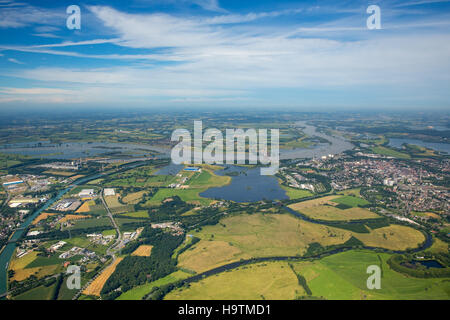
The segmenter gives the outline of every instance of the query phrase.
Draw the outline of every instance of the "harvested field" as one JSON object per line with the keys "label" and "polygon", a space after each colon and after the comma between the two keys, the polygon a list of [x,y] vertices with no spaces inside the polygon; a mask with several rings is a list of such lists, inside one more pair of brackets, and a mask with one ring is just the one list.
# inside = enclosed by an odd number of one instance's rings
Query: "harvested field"
{"label": "harvested field", "polygon": [[32,224],[35,225],[39,222],[46,219],[50,216],[53,216],[57,214],[55,213],[41,213],[37,218],[36,216],[35,220],[33,220]]}
{"label": "harvested field", "polygon": [[114,272],[116,268],[117,265],[121,262],[123,258],[117,258],[114,262],[103,271],[86,289],[84,289],[82,293],[86,295],[100,296],[100,293],[104,285],[108,279]]}
{"label": "harvested field", "polygon": [[84,202],[78,209],[76,212],[77,213],[85,213],[90,211],[90,209],[89,202]]}
{"label": "harvested field", "polygon": [[77,220],[90,218],[92,216],[86,215],[73,215],[67,214],[69,215],[64,216],[59,222],[63,223],[72,220]]}
{"label": "harvested field", "polygon": [[148,257],[151,255],[151,251],[153,247],[154,246],[148,245],[142,245],[138,247],[131,255],[136,256],[141,256]]}

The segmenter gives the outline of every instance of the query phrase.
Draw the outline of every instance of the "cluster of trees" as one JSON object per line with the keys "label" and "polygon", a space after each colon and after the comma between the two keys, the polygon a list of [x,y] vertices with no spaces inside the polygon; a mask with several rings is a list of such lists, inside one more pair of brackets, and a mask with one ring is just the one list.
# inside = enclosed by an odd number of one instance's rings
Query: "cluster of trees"
{"label": "cluster of trees", "polygon": [[122,253],[129,253],[133,251],[140,245],[144,244],[153,246],[151,255],[150,257],[132,256],[125,257],[117,266],[115,271],[105,284],[101,292],[103,299],[115,299],[121,292],[129,290],[133,287],[144,283],[148,281],[154,281],[176,271],[176,260],[171,258],[173,251],[184,241],[184,235],[175,236],[160,229],[153,229],[148,226],[141,232],[140,240],[133,244],[131,244],[122,250]]}
{"label": "cluster of trees", "polygon": [[176,218],[180,216],[184,213],[194,208],[195,206],[191,204],[185,202],[178,196],[172,196],[170,201],[163,201],[160,207],[155,208],[150,211],[150,216],[153,221],[157,221],[170,220]]}
{"label": "cluster of trees", "polygon": [[307,283],[306,279],[300,274],[296,271],[292,265],[292,264],[289,263],[289,265],[292,270],[296,276],[298,281],[298,284],[303,287],[308,296],[311,296],[312,294],[312,292]]}
{"label": "cluster of trees", "polygon": [[[56,295],[58,294],[61,285],[60,283],[62,276],[58,274],[58,277],[53,277],[45,279],[38,279],[35,275],[31,275],[31,276],[24,280],[19,282],[14,280],[9,284],[12,296],[16,296],[37,287],[43,285],[49,287],[58,281],[58,289]],[[55,295],[55,293],[52,294]]]}

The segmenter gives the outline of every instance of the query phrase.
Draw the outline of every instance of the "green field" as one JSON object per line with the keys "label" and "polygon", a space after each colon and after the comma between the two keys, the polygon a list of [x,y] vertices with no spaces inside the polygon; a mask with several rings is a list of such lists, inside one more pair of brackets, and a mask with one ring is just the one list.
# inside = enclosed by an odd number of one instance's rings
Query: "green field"
{"label": "green field", "polygon": [[44,257],[38,256],[29,264],[24,268],[33,268],[47,266],[62,264],[63,260],[59,259],[57,255],[50,257]]}
{"label": "green field", "polygon": [[77,229],[82,229],[95,227],[106,226],[111,226],[111,222],[109,218],[107,217],[100,217],[98,218],[97,218],[77,220],[74,224],[70,229],[76,230]]}
{"label": "green field", "polygon": [[198,203],[202,205],[209,205],[212,201],[212,200],[200,197],[199,194],[200,193],[207,190],[206,186],[205,188],[187,189],[175,189],[169,188],[159,189],[157,193],[153,196],[151,200],[146,203],[148,205],[159,205],[164,199],[175,196],[179,196],[183,201],[191,203]]}
{"label": "green field", "polygon": [[135,212],[129,212],[121,215],[129,217],[138,218],[148,218],[149,216],[148,211],[139,211]]}
{"label": "green field", "polygon": [[269,262],[249,265],[240,267],[231,271],[208,277],[201,281],[190,284],[189,288],[179,288],[169,293],[165,298],[167,300],[192,300],[196,299],[213,300],[229,300],[233,299],[240,300],[259,300],[263,299],[274,300],[292,300],[298,296],[305,295],[304,289],[298,282],[295,274],[286,262]]}
{"label": "green field", "polygon": [[348,196],[344,196],[336,199],[333,199],[332,201],[337,203],[346,205],[351,207],[355,207],[362,206],[370,204],[369,202],[364,199],[358,197]]}
{"label": "green field", "polygon": [[[420,279],[414,278],[401,274],[390,269],[386,262],[390,255],[385,253],[376,253],[369,251],[352,250],[326,257],[318,261],[293,263],[295,270],[300,272],[306,279],[313,296],[329,299],[443,299],[449,299],[450,295],[450,279]],[[366,272],[368,266],[375,265],[381,266],[382,271],[381,286],[381,290],[368,290],[366,283],[369,275]]]}
{"label": "green field", "polygon": [[148,293],[152,290],[152,288],[164,285],[175,282],[178,280],[184,279],[190,276],[190,274],[182,271],[177,271],[165,277],[149,283],[143,284],[145,285],[138,286],[128,291],[121,294],[116,300],[140,300]]}
{"label": "green field", "polygon": [[296,189],[283,185],[280,184],[281,188],[286,191],[286,195],[292,200],[293,199],[299,199],[308,197],[313,195],[314,194],[307,190]]}
{"label": "green field", "polygon": [[[310,295],[299,285],[294,273],[289,267],[287,262],[268,262],[249,265],[211,276],[182,288],[173,290],[164,298],[177,300],[202,299],[270,299],[319,298],[333,300],[400,299],[404,300],[411,299],[425,300],[430,299],[441,299],[446,300],[450,298],[450,279],[420,279],[404,275],[390,269],[386,262],[391,254],[383,253],[378,253],[366,250],[351,250],[326,257],[319,260],[290,262],[295,272],[305,278],[307,287],[312,291]],[[371,290],[367,288],[367,266],[376,265],[381,267],[381,289],[375,289]]]}
{"label": "green field", "polygon": [[54,292],[56,288],[56,283],[55,283],[48,287],[42,285],[42,286],[37,287],[18,295],[14,297],[14,300],[51,300],[53,296]]}
{"label": "green field", "polygon": [[383,146],[376,146],[378,147],[373,147],[371,148],[372,152],[376,153],[377,154],[393,157],[403,159],[410,159],[411,157],[409,154],[400,152]]}
{"label": "green field", "polygon": [[114,229],[109,229],[111,230],[106,230],[102,231],[102,235],[105,236],[112,235],[116,235],[116,230]]}
{"label": "green field", "polygon": [[316,242],[324,246],[345,243],[351,236],[351,232],[308,222],[299,219],[289,214],[242,214],[222,219],[218,225],[203,227],[202,231],[192,234],[202,240],[178,256],[179,266],[198,272],[205,271],[221,265],[242,259],[248,259],[254,257],[283,256],[294,256],[304,254],[311,243]]}

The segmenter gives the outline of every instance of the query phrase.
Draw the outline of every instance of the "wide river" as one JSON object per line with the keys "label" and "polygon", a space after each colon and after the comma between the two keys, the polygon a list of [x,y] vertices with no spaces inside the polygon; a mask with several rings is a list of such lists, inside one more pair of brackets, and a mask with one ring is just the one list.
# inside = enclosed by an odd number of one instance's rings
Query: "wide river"
{"label": "wide river", "polygon": [[311,158],[317,157],[326,156],[330,154],[335,155],[354,148],[354,145],[349,142],[343,138],[336,136],[332,136],[322,133],[318,132],[315,126],[307,125],[305,121],[296,122],[296,126],[302,128],[304,133],[311,137],[315,136],[323,138],[329,141],[331,143],[321,143],[317,145],[310,148],[305,148],[283,149],[280,150],[280,159],[284,159]]}

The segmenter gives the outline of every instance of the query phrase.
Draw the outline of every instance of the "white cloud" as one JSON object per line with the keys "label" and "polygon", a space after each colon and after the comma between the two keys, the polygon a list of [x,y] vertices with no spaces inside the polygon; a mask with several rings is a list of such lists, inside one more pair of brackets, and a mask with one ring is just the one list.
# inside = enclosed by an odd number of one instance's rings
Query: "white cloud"
{"label": "white cloud", "polygon": [[65,21],[66,15],[64,10],[54,10],[44,9],[32,6],[26,5],[17,5],[15,2],[14,5],[2,8],[0,11],[0,28],[20,28],[25,27],[31,25],[64,25]]}
{"label": "white cloud", "polygon": [[[94,68],[39,68],[11,71],[3,71],[5,75],[23,78],[50,86],[65,86],[72,92],[41,92],[40,99],[59,101],[65,98],[71,101],[144,101],[159,98],[179,103],[189,103],[215,101],[230,102],[251,99],[257,92],[280,89],[306,89],[357,90],[362,87],[369,93],[372,87],[397,88],[406,94],[416,95],[419,88],[429,93],[441,89],[450,81],[450,37],[449,33],[428,31],[420,34],[400,32],[394,34],[369,32],[363,27],[357,27],[340,22],[320,25],[315,28],[303,26],[273,27],[262,30],[239,24],[259,19],[297,13],[297,10],[278,11],[243,15],[220,15],[210,18],[173,16],[165,14],[134,14],[124,13],[108,7],[95,6],[89,8],[113,33],[114,39],[101,39],[36,46],[0,46],[1,49],[85,58],[120,60],[128,59],[138,63],[126,67]],[[152,53],[130,54],[89,54],[76,52],[77,46],[112,43],[123,47],[145,49]],[[356,40],[347,41],[327,38],[326,33],[331,32],[357,32],[360,37]],[[4,90],[3,95],[29,99],[30,94]],[[73,51],[59,51],[52,48],[71,47]],[[171,61],[177,64],[159,64],[154,61],[166,62]]]}
{"label": "white cloud", "polygon": [[24,64],[24,63],[14,58],[8,58],[8,62],[9,61],[16,64]]}

